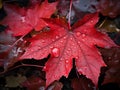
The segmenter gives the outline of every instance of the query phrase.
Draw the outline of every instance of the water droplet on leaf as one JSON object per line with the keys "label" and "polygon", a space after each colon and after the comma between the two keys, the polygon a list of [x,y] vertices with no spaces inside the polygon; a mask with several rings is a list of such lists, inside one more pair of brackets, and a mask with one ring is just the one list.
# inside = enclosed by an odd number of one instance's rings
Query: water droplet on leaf
{"label": "water droplet on leaf", "polygon": [[77,32],[76,35],[77,36],[79,37],[81,33],[79,32]]}
{"label": "water droplet on leaf", "polygon": [[82,70],[83,71],[81,68],[77,71],[82,74]]}
{"label": "water droplet on leaf", "polygon": [[54,75],[55,78],[57,78],[57,75]]}
{"label": "water droplet on leaf", "polygon": [[45,43],[45,40],[40,41],[43,43]]}
{"label": "water droplet on leaf", "polygon": [[78,59],[80,57],[76,56],[75,58]]}
{"label": "water droplet on leaf", "polygon": [[73,40],[73,38],[70,38],[70,40]]}
{"label": "water droplet on leaf", "polygon": [[91,23],[93,23],[93,20],[91,20]]}
{"label": "water droplet on leaf", "polygon": [[65,37],[67,36],[63,37],[65,39],[68,37]]}
{"label": "water droplet on leaf", "polygon": [[85,41],[85,39],[82,39],[82,41]]}
{"label": "water droplet on leaf", "polygon": [[70,47],[69,49],[68,47],[68,51],[71,51]]}
{"label": "water droplet on leaf", "polygon": [[50,46],[50,49],[54,48],[52,47],[54,46]]}
{"label": "water droplet on leaf", "polygon": [[63,43],[63,41],[59,41],[62,43]]}
{"label": "water droplet on leaf", "polygon": [[85,37],[87,35],[83,34],[82,33],[82,37]]}
{"label": "water droplet on leaf", "polygon": [[62,61],[64,59],[61,58],[60,60]]}
{"label": "water droplet on leaf", "polygon": [[25,17],[21,17],[22,22],[25,22]]}
{"label": "water droplet on leaf", "polygon": [[78,41],[78,45],[79,44],[82,42]]}
{"label": "water droplet on leaf", "polygon": [[68,74],[66,73],[63,75],[67,77]]}
{"label": "water droplet on leaf", "polygon": [[71,52],[67,50],[66,53],[69,54]]}
{"label": "water droplet on leaf", "polygon": [[46,66],[44,66],[43,70],[46,71]]}
{"label": "water droplet on leaf", "polygon": [[67,63],[70,61],[66,60],[66,64]]}
{"label": "water droplet on leaf", "polygon": [[54,47],[53,49],[52,47],[51,54],[55,57],[59,57],[60,53],[60,52],[59,48]]}
{"label": "water droplet on leaf", "polygon": [[56,39],[60,38],[58,37],[60,36],[56,36]]}

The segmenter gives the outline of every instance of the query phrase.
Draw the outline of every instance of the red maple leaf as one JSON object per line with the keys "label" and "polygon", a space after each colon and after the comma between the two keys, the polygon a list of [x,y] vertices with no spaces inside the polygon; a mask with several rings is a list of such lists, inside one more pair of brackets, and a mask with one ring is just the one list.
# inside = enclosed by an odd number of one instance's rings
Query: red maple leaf
{"label": "red maple leaf", "polygon": [[57,4],[57,2],[52,3],[48,3],[48,1],[46,0],[41,4],[35,4],[35,5],[28,8],[28,9],[17,7],[19,6],[15,6],[6,4],[4,6],[5,12],[6,10],[7,16],[5,18],[1,23],[5,25],[8,25],[10,28],[14,36],[26,35],[26,34],[30,32],[33,28],[38,31],[39,30],[40,30],[45,26],[45,22],[40,18],[48,18],[55,12]]}
{"label": "red maple leaf", "polygon": [[75,62],[76,68],[80,75],[81,74],[86,75],[86,77],[91,79],[94,83],[95,84],[97,84],[98,79],[100,71],[100,67],[103,66],[105,66],[105,64],[102,59],[101,55],[96,47],[96,45],[104,48],[108,48],[114,46],[116,46],[110,38],[104,33],[102,33],[96,30],[95,27],[96,22],[97,24],[98,18],[98,13],[93,13],[95,14],[90,14],[86,15],[83,19],[79,21],[70,29],[69,30],[68,25],[64,20],[58,19],[44,19],[46,22],[50,30],[36,35],[36,36],[31,39],[31,43],[29,47],[26,50],[26,51],[22,57],[21,56],[22,59],[29,58],[41,59],[47,57],[48,54],[51,54],[51,57],[47,62],[44,68],[44,69],[46,72],[47,85],[48,85],[55,80],[57,80],[63,75],[67,77],[72,67],[72,62],[74,57],[75,58]]}

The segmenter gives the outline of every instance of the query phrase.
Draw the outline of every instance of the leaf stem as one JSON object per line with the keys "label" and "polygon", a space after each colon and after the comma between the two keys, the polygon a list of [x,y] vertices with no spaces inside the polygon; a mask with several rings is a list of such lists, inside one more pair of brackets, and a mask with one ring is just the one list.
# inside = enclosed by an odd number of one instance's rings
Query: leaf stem
{"label": "leaf stem", "polygon": [[70,20],[71,16],[71,12],[72,4],[72,0],[70,0],[70,5],[68,18],[68,23],[69,27],[68,25],[69,29],[71,29],[71,24],[70,26],[71,22],[71,18]]}

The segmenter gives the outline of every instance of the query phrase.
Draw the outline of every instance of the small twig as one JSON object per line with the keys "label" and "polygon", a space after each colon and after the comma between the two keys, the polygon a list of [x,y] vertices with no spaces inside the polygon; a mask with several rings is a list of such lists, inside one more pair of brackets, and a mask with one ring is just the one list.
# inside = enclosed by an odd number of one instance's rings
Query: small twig
{"label": "small twig", "polygon": [[106,17],[98,27],[99,28],[101,28],[107,19]]}
{"label": "small twig", "polygon": [[44,66],[37,65],[25,64],[21,63],[23,64],[16,66],[12,68],[9,68],[9,69],[2,72],[0,72],[0,75],[6,73],[8,71],[10,71],[23,66],[28,67],[29,66],[30,67],[34,67],[43,68]]}
{"label": "small twig", "polygon": [[23,39],[24,36],[25,38],[25,35],[22,36],[12,44],[8,50],[11,50],[17,43]]}
{"label": "small twig", "polygon": [[17,39],[11,47],[15,46],[20,40],[22,40],[25,35],[21,36],[18,40]]}
{"label": "small twig", "polygon": [[[21,67],[22,66],[31,66],[36,67],[43,68],[44,66],[37,65],[27,64],[22,63]],[[19,66],[20,66],[20,65],[19,64]]]}

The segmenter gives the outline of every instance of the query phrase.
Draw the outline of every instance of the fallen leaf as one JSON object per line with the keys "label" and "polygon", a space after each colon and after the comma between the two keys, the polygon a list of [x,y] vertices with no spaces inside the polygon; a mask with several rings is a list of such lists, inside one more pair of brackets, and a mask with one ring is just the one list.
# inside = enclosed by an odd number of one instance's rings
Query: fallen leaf
{"label": "fallen leaf", "polygon": [[22,86],[20,84],[24,82],[26,79],[26,77],[19,74],[18,76],[10,75],[6,77],[6,87],[12,88],[15,87]]}
{"label": "fallen leaf", "polygon": [[72,80],[72,84],[71,82],[73,90],[95,90],[95,87],[92,82],[88,79],[84,77],[79,77],[81,78],[73,78]]}
{"label": "fallen leaf", "polygon": [[106,18],[98,25],[100,26],[98,26],[101,31],[108,32],[119,32],[120,30],[116,25],[115,20],[114,21],[108,18]]}
{"label": "fallen leaf", "polygon": [[113,48],[109,49],[100,49],[101,52],[103,56],[103,58],[108,67],[106,68],[108,68],[106,72],[105,71],[105,75],[104,80],[102,84],[112,83],[116,83],[120,85],[120,76],[119,78],[120,74],[120,71],[119,73],[120,69],[120,49],[118,48]]}
{"label": "fallen leaf", "polygon": [[92,13],[94,14],[89,14],[87,15],[81,20],[76,23],[71,27],[69,28],[67,23],[65,21],[58,18],[59,19],[44,19],[46,22],[50,30],[46,32],[41,32],[43,33],[38,34],[32,38],[30,42],[31,42],[29,47],[27,48],[25,53],[21,57],[21,59],[32,58],[37,59],[41,59],[47,57],[48,54],[51,54],[51,57],[47,62],[44,68],[44,69],[46,72],[46,84],[47,86],[55,80],[61,79],[59,78],[64,75],[64,76],[68,77],[69,73],[72,68],[73,57],[74,59],[75,57],[75,63],[77,70],[79,73],[80,74],[86,75],[87,78],[90,78],[97,86],[97,84],[101,66],[106,66],[102,58],[100,53],[96,47],[96,45],[100,47],[107,48],[109,48],[113,46],[116,46],[112,40],[106,35],[108,34],[102,33],[100,32],[95,29],[95,25],[98,21],[98,13]]}
{"label": "fallen leaf", "polygon": [[109,0],[99,0],[98,3],[98,5],[96,5],[97,10],[101,12],[103,14],[101,15],[112,17],[110,18],[115,18],[115,17],[120,15],[120,11],[119,13],[120,7],[120,1],[118,0],[113,0],[115,1]]}
{"label": "fallen leaf", "polygon": [[29,77],[26,81],[21,84],[22,86],[27,87],[27,90],[45,90],[45,81],[39,77],[37,77],[33,75],[34,76]]}
{"label": "fallen leaf", "polygon": [[19,8],[21,7],[5,4],[4,6],[5,12],[6,10],[7,16],[2,20],[1,24],[8,25],[10,28],[14,36],[19,36],[28,34],[32,29],[34,29],[38,31],[42,29],[45,25],[46,26],[45,22],[40,18],[48,18],[55,12],[56,8],[57,2],[52,3],[48,3],[48,1],[46,0],[41,4],[38,4],[40,3],[34,5],[34,6],[29,7],[28,9],[24,8]]}

